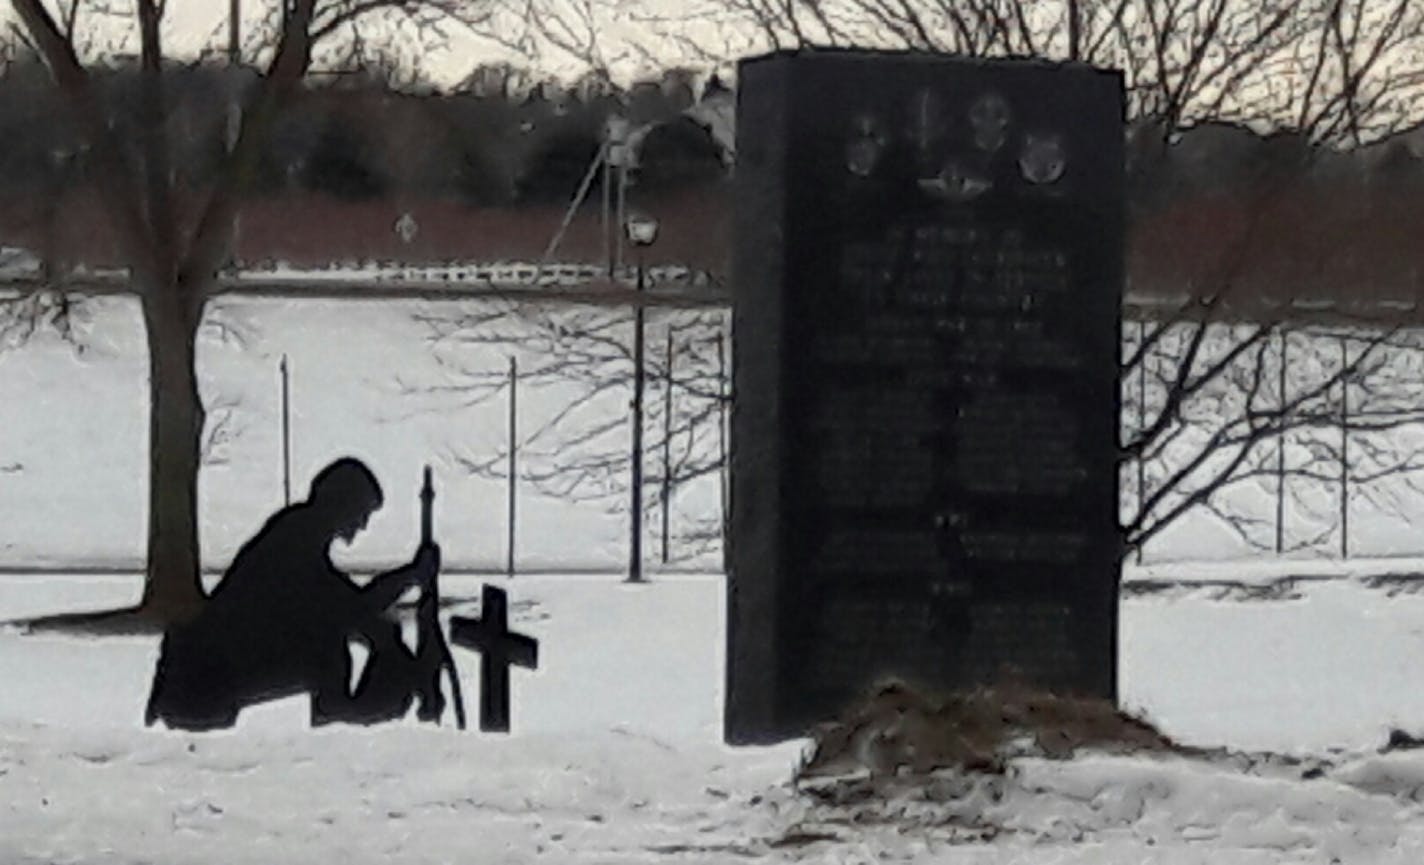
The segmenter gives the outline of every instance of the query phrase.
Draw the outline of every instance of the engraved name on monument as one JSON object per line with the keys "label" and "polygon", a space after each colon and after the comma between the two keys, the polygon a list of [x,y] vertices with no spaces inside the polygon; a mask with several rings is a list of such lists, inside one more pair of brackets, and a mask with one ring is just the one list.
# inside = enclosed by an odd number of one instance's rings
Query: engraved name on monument
{"label": "engraved name on monument", "polygon": [[1117,75],[1075,66],[839,51],[772,55],[743,63],[739,91],[735,341],[727,738],[735,743],[784,739],[831,715],[881,677],[896,676],[935,690],[991,682],[1008,673],[1060,690],[1114,696],[1119,539],[1116,518],[1117,338],[1122,264],[1121,83]]}

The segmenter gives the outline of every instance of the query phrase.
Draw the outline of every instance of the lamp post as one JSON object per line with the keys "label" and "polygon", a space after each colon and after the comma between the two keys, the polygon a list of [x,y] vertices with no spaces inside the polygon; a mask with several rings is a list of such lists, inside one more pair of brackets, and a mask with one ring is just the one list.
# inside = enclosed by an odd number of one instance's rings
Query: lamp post
{"label": "lamp post", "polygon": [[658,229],[656,220],[642,216],[632,216],[625,223],[626,235],[637,251],[636,290],[638,295],[634,308],[632,428],[630,487],[630,553],[628,582],[642,582],[642,493],[644,370],[644,345],[645,313],[641,295],[645,289],[644,251],[656,240]]}

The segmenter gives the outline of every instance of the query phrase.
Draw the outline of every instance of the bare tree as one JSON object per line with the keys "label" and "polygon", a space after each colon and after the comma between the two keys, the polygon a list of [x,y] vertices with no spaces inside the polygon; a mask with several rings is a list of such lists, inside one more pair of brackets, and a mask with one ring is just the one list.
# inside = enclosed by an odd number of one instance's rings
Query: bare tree
{"label": "bare tree", "polygon": [[[281,0],[254,54],[263,64],[260,80],[244,96],[240,125],[213,181],[193,202],[180,194],[175,185],[166,74],[165,28],[166,0],[138,0],[124,9],[60,0],[10,0],[25,37],[45,63],[74,120],[81,146],[90,154],[99,193],[142,308],[150,359],[149,520],[145,589],[137,614],[144,621],[161,622],[193,613],[201,603],[196,492],[205,412],[198,392],[195,368],[195,336],[216,285],[215,275],[227,258],[232,224],[270,128],[312,68],[314,55],[321,46],[349,36],[353,25],[380,17],[383,30],[435,37],[446,23],[478,21],[482,4],[460,0]],[[109,126],[88,58],[96,53],[86,39],[85,15],[125,27],[122,38],[138,44],[139,79],[134,123]]]}
{"label": "bare tree", "polygon": [[[848,45],[944,52],[980,57],[1021,56],[1076,61],[1123,70],[1131,118],[1150,119],[1167,136],[1203,120],[1231,120],[1274,127],[1306,127],[1312,113],[1329,108],[1337,126],[1320,131],[1339,133],[1349,125],[1367,136],[1389,108],[1399,111],[1400,85],[1412,76],[1417,86],[1420,9],[1406,0],[994,0],[727,0],[724,27],[710,29],[708,38],[680,40],[704,59],[726,61],[720,48],[729,28],[757,34],[760,47],[777,49]],[[665,23],[668,31],[686,30],[686,19]]]}
{"label": "bare tree", "polygon": [[[547,389],[555,396],[537,402],[557,404],[557,410],[524,425],[518,443],[519,480],[538,492],[564,501],[588,503],[612,513],[627,513],[630,458],[627,417],[609,407],[624,404],[633,376],[633,316],[629,310],[595,307],[556,307],[510,301],[435,307],[417,316],[446,379],[440,386],[398,381],[403,396],[421,401],[431,410],[503,401],[512,383],[504,366],[483,368],[477,364],[496,351],[518,354],[520,394]],[[681,487],[721,470],[720,424],[728,394],[724,386],[729,317],[724,310],[659,308],[648,320],[645,376],[652,393],[648,401],[645,484],[677,494]],[[678,560],[715,550],[722,534],[719,513],[688,513],[673,522]],[[508,447],[475,454],[456,449],[451,460],[476,477],[506,478]],[[658,507],[676,505],[655,495],[644,498],[647,517]],[[661,349],[670,337],[674,350],[671,358]]]}
{"label": "bare tree", "polygon": [[[1152,131],[1135,142],[1134,185],[1149,184],[1173,157],[1169,145],[1184,129],[1211,119],[1288,132],[1302,143],[1290,159],[1276,158],[1232,193],[1245,226],[1228,241],[1208,250],[1186,303],[1164,315],[1159,303],[1134,344],[1131,331],[1121,372],[1124,398],[1124,529],[1128,549],[1138,548],[1195,506],[1222,509],[1228,491],[1271,470],[1271,446],[1292,432],[1340,427],[1344,394],[1372,382],[1386,365],[1382,345],[1401,351],[1395,325],[1355,322],[1353,358],[1312,382],[1296,382],[1285,396],[1267,374],[1271,347],[1288,324],[1298,333],[1304,313],[1288,306],[1269,311],[1252,297],[1263,287],[1249,278],[1273,240],[1260,226],[1281,221],[1282,193],[1308,185],[1314,160],[1329,148],[1348,150],[1398,130],[1420,117],[1424,10],[1408,0],[1278,0],[832,0],[731,0],[741,26],[758,31],[769,48],[856,44],[976,56],[1035,56],[1115,67],[1124,71],[1129,115],[1138,128]],[[1343,428],[1358,440],[1421,420],[1397,390],[1395,395],[1349,413]],[[1406,473],[1418,466],[1413,454],[1393,452],[1376,441],[1361,477]],[[1320,474],[1317,464],[1331,449],[1316,449],[1316,457],[1296,465],[1298,475]],[[1135,291],[1149,296],[1159,289],[1133,274]]]}
{"label": "bare tree", "polygon": [[[1166,316],[1155,315],[1142,322],[1123,362],[1125,497],[1124,527],[1128,549],[1137,549],[1193,508],[1201,506],[1222,514],[1247,535],[1241,516],[1224,514],[1226,495],[1238,485],[1271,474],[1283,485],[1287,472],[1281,457],[1293,433],[1302,432],[1308,458],[1294,463],[1299,477],[1323,477],[1316,466],[1332,453],[1311,434],[1323,428],[1376,435],[1422,420],[1402,392],[1349,409],[1351,391],[1384,384],[1381,374],[1407,345],[1398,319],[1370,320],[1365,310],[1334,309],[1330,317],[1351,352],[1331,369],[1306,380],[1281,373],[1284,334],[1331,334],[1298,300],[1324,288],[1319,285],[1272,286],[1262,283],[1260,260],[1290,251],[1275,248],[1283,224],[1296,222],[1286,194],[1312,188],[1312,167],[1333,148],[1347,149],[1401,128],[1419,115],[1417,50],[1424,38],[1424,17],[1408,3],[1375,4],[1328,2],[1306,26],[1292,24],[1292,41],[1260,59],[1269,66],[1287,58],[1288,101],[1266,100],[1262,122],[1289,129],[1305,145],[1280,164],[1267,164],[1234,192],[1240,224],[1205,255],[1191,299]],[[1412,453],[1376,446],[1363,478],[1408,473],[1419,466]],[[1176,102],[1162,90],[1169,109],[1160,122],[1180,123],[1199,108]],[[1216,94],[1205,109],[1242,111],[1249,104],[1236,95]],[[1347,455],[1335,451],[1336,465],[1348,473]],[[1161,286],[1139,285],[1139,291],[1149,296]],[[1270,372],[1274,346],[1276,373]]]}
{"label": "bare tree", "polygon": [[[1312,489],[1329,489],[1340,480],[1365,488],[1384,477],[1407,475],[1424,467],[1424,460],[1410,448],[1400,446],[1392,434],[1402,427],[1424,423],[1417,386],[1398,375],[1418,349],[1418,335],[1388,323],[1343,320],[1339,312],[1324,320],[1317,314],[1297,313],[1288,325],[1276,320],[1153,323],[1130,329],[1126,350],[1136,365],[1123,382],[1124,431],[1123,524],[1129,549],[1139,548],[1198,506],[1218,516],[1252,546],[1269,550],[1276,523],[1260,513],[1243,511],[1233,505],[1231,494],[1245,485],[1310,480]],[[1337,520],[1326,527],[1344,531]]]}
{"label": "bare tree", "polygon": [[[1266,406],[1280,415],[1273,438],[1256,440],[1237,469],[1199,503],[1252,548],[1262,551],[1290,552],[1334,542],[1333,549],[1345,550],[1352,500],[1365,500],[1374,513],[1404,515],[1424,492],[1424,456],[1409,441],[1424,430],[1420,388],[1421,332],[1364,322],[1354,324],[1318,322],[1274,329],[1262,359],[1265,375],[1259,377],[1244,363],[1222,381],[1219,395],[1198,401],[1197,411],[1182,419],[1183,426],[1194,427],[1181,438],[1208,439],[1230,418],[1244,432],[1248,405]],[[1178,467],[1161,455],[1143,460],[1145,489],[1137,488],[1137,478],[1126,478],[1124,493],[1130,508],[1137,497],[1168,488],[1171,475]],[[1142,528],[1151,535],[1171,510],[1213,479],[1208,471],[1179,484],[1157,515],[1143,515]],[[1144,366],[1149,384],[1139,392],[1154,401],[1166,393],[1166,382],[1153,372],[1157,367],[1150,359]],[[1235,447],[1222,447],[1216,458],[1222,465],[1234,455]],[[1136,393],[1125,398],[1126,414],[1136,416]],[[1276,508],[1261,509],[1259,501],[1275,498]],[[1235,492],[1254,487],[1254,496],[1235,496]],[[1256,507],[1240,502],[1240,498],[1254,498]]]}
{"label": "bare tree", "polygon": [[29,235],[28,247],[0,247],[0,274],[6,279],[30,284],[26,290],[11,290],[0,294],[0,349],[19,346],[40,333],[51,332],[81,348],[76,336],[76,315],[84,310],[80,300],[55,289],[54,278],[62,270],[60,213],[68,195],[74,190],[78,156],[71,146],[63,120],[54,116],[56,106],[48,99],[50,87],[47,73],[32,49],[13,33],[0,42],[0,80],[4,86],[4,104],[0,108],[1,133],[10,144],[0,154],[0,174],[10,188],[27,197],[31,205],[16,225],[21,236]]}
{"label": "bare tree", "polygon": [[[1292,305],[1291,300],[1320,286],[1269,286],[1262,281],[1260,261],[1276,254],[1281,226],[1302,218],[1289,197],[1311,187],[1319,160],[1379,139],[1419,119],[1424,103],[1424,9],[1410,0],[1205,0],[730,0],[672,17],[627,13],[706,62],[725,63],[729,43],[739,50],[847,45],[1074,60],[1123,69],[1133,128],[1132,184],[1138,189],[1158,183],[1174,161],[1172,142],[1193,125],[1219,120],[1279,132],[1275,147],[1228,192],[1236,222],[1190,252],[1187,301],[1173,306],[1151,268],[1130,271],[1133,293],[1155,298],[1137,330],[1129,327],[1120,370],[1125,408],[1120,452],[1124,479],[1123,529],[1127,550],[1139,548],[1194,508],[1213,509],[1250,533],[1249,519],[1226,513],[1233,489],[1271,477],[1332,478],[1344,456],[1330,438],[1342,432],[1361,451],[1350,458],[1356,482],[1411,473],[1420,458],[1387,445],[1389,433],[1423,420],[1391,371],[1412,343],[1397,321],[1372,321],[1338,309],[1325,321]],[[627,346],[612,335],[616,316],[593,321],[526,320],[520,338],[547,341],[551,374],[583,376],[588,394],[622,386],[629,365]],[[627,467],[621,451],[583,448],[624,421],[605,417],[601,427],[564,431],[570,446],[537,482],[565,496],[596,474],[599,495],[611,495],[610,479]],[[1279,388],[1279,360],[1271,353],[1287,329],[1299,341],[1312,326],[1319,340],[1347,340],[1350,359]],[[1299,453],[1288,469],[1279,468],[1275,455],[1290,440]],[[433,339],[446,342],[466,338],[431,320]],[[490,319],[465,318],[460,333],[493,327]],[[1153,222],[1152,204],[1134,203],[1139,224]],[[503,338],[493,331],[474,338],[488,343]],[[471,466],[487,472],[494,461]]]}
{"label": "bare tree", "polygon": [[481,29],[481,35],[505,47],[521,57],[532,58],[556,56],[601,79],[608,80],[614,67],[628,60],[634,50],[633,45],[625,40],[614,41],[607,38],[605,29],[620,16],[620,5],[592,0],[571,0],[551,4],[543,0],[493,0],[497,5],[490,19],[490,26]]}

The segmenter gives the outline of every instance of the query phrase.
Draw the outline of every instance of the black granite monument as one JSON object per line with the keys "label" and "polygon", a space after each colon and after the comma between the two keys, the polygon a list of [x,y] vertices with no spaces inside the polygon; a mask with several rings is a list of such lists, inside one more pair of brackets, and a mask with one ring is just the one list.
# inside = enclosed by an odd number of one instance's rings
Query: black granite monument
{"label": "black granite monument", "polygon": [[1117,520],[1118,341],[1123,270],[1123,101],[1120,75],[1080,66],[857,51],[777,53],[741,63],[737,126],[732,513],[726,739],[738,745],[792,738],[839,711],[878,680],[893,676],[934,692],[991,682],[1009,674],[1059,691],[1115,697],[1120,535]]}

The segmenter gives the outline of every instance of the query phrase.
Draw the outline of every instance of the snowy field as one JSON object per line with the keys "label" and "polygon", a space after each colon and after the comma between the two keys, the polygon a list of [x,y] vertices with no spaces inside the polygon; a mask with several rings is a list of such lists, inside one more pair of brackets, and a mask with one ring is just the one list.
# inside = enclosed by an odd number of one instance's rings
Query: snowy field
{"label": "snowy field", "polygon": [[[0,863],[564,862],[1083,863],[1417,863],[1424,852],[1424,752],[1377,753],[1392,726],[1424,732],[1424,595],[1391,592],[1351,577],[1302,582],[1290,595],[1275,600],[1217,600],[1210,589],[1141,593],[1122,605],[1122,701],[1186,742],[1327,761],[1316,778],[1287,762],[1084,755],[1063,764],[1023,758],[1005,777],[931,807],[910,795],[874,809],[821,805],[789,784],[803,742],[767,749],[728,749],[720,744],[724,616],[721,578],[686,576],[634,587],[612,578],[522,577],[509,584],[513,627],[542,641],[539,671],[513,671],[514,732],[507,737],[406,725],[377,730],[307,730],[300,699],[248,710],[233,732],[197,735],[141,728],[140,717],[156,652],[154,637],[87,639],[0,632]],[[123,603],[136,597],[134,578],[0,577],[0,618]],[[969,840],[951,815],[970,813],[998,827],[993,840]],[[475,655],[456,649],[466,697],[474,714],[479,670]],[[454,575],[443,586],[452,598],[477,597],[479,581]]]}
{"label": "snowy field", "polygon": [[[1125,571],[1120,680],[1122,702],[1186,744],[1258,754],[1214,759],[1086,754],[1062,763],[1019,758],[1004,777],[958,789],[954,778],[873,803],[829,806],[791,783],[806,742],[765,749],[729,749],[721,744],[724,597],[715,548],[677,562],[682,571],[635,588],[608,576],[626,561],[626,517],[617,494],[592,501],[519,494],[519,577],[508,583],[513,628],[541,640],[539,671],[513,670],[513,734],[505,738],[408,724],[377,730],[309,729],[300,699],[248,710],[235,731],[198,736],[142,728],[141,715],[157,650],[157,637],[82,639],[0,628],[0,863],[483,863],[792,862],[845,863],[1416,863],[1424,860],[1424,751],[1379,753],[1392,727],[1424,735],[1424,494],[1407,485],[1358,498],[1351,513],[1353,559],[1322,558],[1335,508],[1324,485],[1320,501],[1291,511],[1293,531],[1327,538],[1291,559],[1260,557],[1209,512],[1193,513],[1155,540],[1145,563]],[[319,467],[347,452],[367,459],[385,484],[387,504],[354,546],[334,550],[338,563],[359,570],[407,559],[416,544],[418,472],[429,461],[437,472],[436,533],[451,571],[501,569],[505,558],[504,483],[463,472],[460,460],[489,458],[505,446],[506,401],[472,401],[451,370],[502,371],[521,343],[433,349],[418,318],[456,305],[226,299],[210,309],[197,360],[210,429],[200,487],[204,563],[217,569],[282,501],[278,363],[290,362],[294,497]],[[46,333],[0,354],[0,620],[132,603],[140,591],[135,572],[144,550],[146,368],[140,320],[133,302],[110,297],[85,303],[77,347]],[[675,492],[674,532],[716,513],[721,491],[714,472]],[[618,383],[586,406],[583,421],[623,449],[628,388]],[[556,385],[520,393],[520,429],[532,429],[565,409],[570,392]],[[456,612],[475,614],[479,579],[454,573],[441,584]],[[456,648],[471,718],[477,710],[478,657]],[[1248,488],[1238,502],[1253,513],[1271,505],[1263,488]],[[662,344],[653,315],[648,344]],[[652,520],[645,549],[657,550]]]}
{"label": "snowy field", "polygon": [[[431,329],[416,317],[489,313],[493,306],[452,302],[401,303],[227,298],[210,305],[197,350],[201,390],[209,414],[207,460],[199,479],[204,563],[217,569],[283,500],[279,363],[289,360],[293,494],[300,499],[313,472],[347,452],[368,460],[386,486],[388,505],[351,553],[352,563],[385,565],[410,556],[417,527],[416,491],[422,464],[434,465],[438,494],[436,528],[448,565],[472,571],[504,569],[506,484],[499,478],[473,476],[460,461],[497,459],[507,445],[507,396],[475,400],[462,373],[501,374],[514,354],[525,371],[542,359],[515,324],[504,323],[505,343],[430,342]],[[43,331],[24,344],[0,347],[0,534],[0,570],[139,570],[142,560],[146,494],[147,370],[141,318],[132,299],[107,297],[87,300],[79,314],[77,347]],[[518,497],[518,565],[533,572],[618,570],[626,562],[627,524],[622,467],[590,482],[611,492],[584,500],[539,494],[524,483]],[[1207,560],[1233,562],[1262,556],[1222,515],[1255,518],[1254,535],[1269,541],[1275,509],[1273,480],[1263,477],[1234,487],[1215,510],[1195,509],[1150,541],[1147,563]],[[1424,469],[1351,487],[1351,555],[1370,558],[1424,555]],[[1339,499],[1334,481],[1293,481],[1286,539],[1296,561],[1309,562],[1338,554]],[[591,456],[627,454],[628,363],[604,362],[598,370],[573,370],[584,375],[622,374],[568,419],[569,435],[601,428]],[[722,489],[715,471],[675,488],[671,520],[674,537],[717,520]],[[565,410],[577,387],[552,384],[520,389],[518,421],[523,436]],[[1400,352],[1378,378],[1406,388],[1407,401],[1417,406],[1421,351]],[[1408,458],[1424,449],[1424,427],[1391,432],[1390,447],[1382,449],[1378,433],[1354,446],[1354,459],[1380,449]],[[694,572],[721,569],[715,541],[694,551],[675,543],[676,567]],[[649,314],[648,346],[655,367],[666,327],[662,310]],[[715,413],[697,424],[702,459],[716,453]],[[656,441],[661,392],[657,376],[649,381],[649,441]],[[602,349],[630,343],[630,325],[609,327]],[[646,461],[651,506],[661,456],[651,444]],[[650,513],[644,548],[657,549],[657,518]],[[1326,340],[1317,359],[1328,366],[1334,341]],[[1328,460],[1317,455],[1315,469],[1335,477]],[[102,511],[107,519],[81,522],[80,515]]]}
{"label": "snowy field", "polygon": [[[454,315],[472,309],[484,314],[508,305],[227,299],[210,304],[198,345],[199,386],[208,414],[205,461],[200,478],[201,535],[205,565],[218,570],[283,502],[280,365],[285,356],[290,372],[292,498],[304,499],[310,478],[331,460],[349,453],[368,461],[385,487],[387,504],[350,551],[347,562],[382,567],[410,557],[418,535],[418,491],[422,465],[434,466],[437,492],[435,529],[449,567],[503,571],[506,552],[506,484],[466,473],[458,461],[490,459],[507,449],[508,397],[473,401],[465,377],[453,373],[504,371],[512,354],[531,364],[517,337],[504,346],[434,349],[419,315]],[[0,435],[0,569],[138,571],[143,559],[147,473],[147,357],[138,305],[130,298],[103,297],[86,300],[79,316],[76,346],[45,330],[24,344],[0,348],[0,404],[6,407]],[[524,489],[518,499],[518,565],[530,571],[610,571],[626,560],[626,519],[621,496],[572,503]],[[714,474],[679,487],[673,502],[673,532],[716,511],[721,493]],[[565,408],[574,390],[555,384],[521,391],[518,423],[525,436]],[[574,430],[626,415],[628,388],[615,385],[574,417]],[[604,438],[626,453],[627,427],[618,423]],[[684,569],[721,567],[718,555],[682,561]],[[662,345],[658,314],[650,316],[648,344]],[[650,413],[661,399],[656,382],[649,382]],[[659,454],[648,453],[648,472],[653,473]],[[106,518],[81,521],[80,515],[98,512]],[[649,520],[648,547],[654,543],[654,520]]]}

